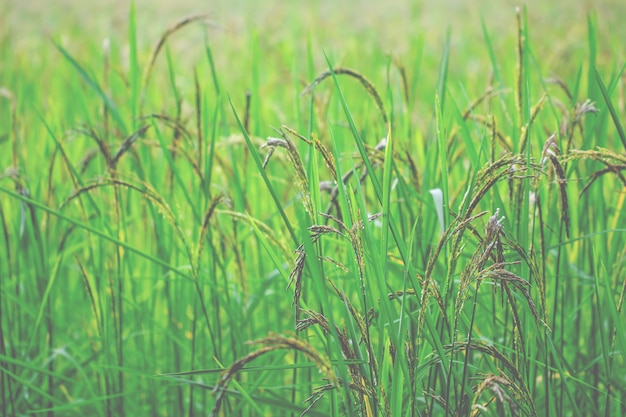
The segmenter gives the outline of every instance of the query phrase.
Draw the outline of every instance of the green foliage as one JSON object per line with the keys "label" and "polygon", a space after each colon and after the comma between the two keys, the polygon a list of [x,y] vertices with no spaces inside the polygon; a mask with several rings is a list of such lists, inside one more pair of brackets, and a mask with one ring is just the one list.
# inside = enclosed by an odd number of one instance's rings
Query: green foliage
{"label": "green foliage", "polygon": [[577,61],[545,63],[549,30],[540,33],[523,10],[505,17],[518,27],[496,37],[486,20],[479,29],[484,42],[455,45],[452,32],[411,34],[404,40],[410,51],[386,56],[364,41],[323,51],[312,34],[307,41],[295,40],[297,23],[283,25],[282,37],[270,41],[255,27],[225,47],[207,34],[196,48],[201,59],[188,61],[173,42],[198,28],[207,16],[194,15],[165,28],[151,50],[141,43],[140,8],[130,7],[128,32],[96,48],[86,33],[84,46],[59,39],[40,47],[40,62],[47,62],[48,82],[40,83],[32,59],[7,37],[0,47],[1,57],[11,57],[0,73],[0,415],[112,415],[513,416],[626,415],[626,335],[624,305],[626,290],[626,164],[624,128],[624,62],[599,35],[594,18],[588,19],[588,53]]}

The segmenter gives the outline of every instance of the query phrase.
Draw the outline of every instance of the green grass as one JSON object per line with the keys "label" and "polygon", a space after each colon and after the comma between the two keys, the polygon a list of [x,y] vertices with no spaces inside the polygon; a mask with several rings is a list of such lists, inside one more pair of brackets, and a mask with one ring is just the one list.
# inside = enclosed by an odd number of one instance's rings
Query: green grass
{"label": "green grass", "polygon": [[[623,301],[626,290],[626,139],[624,133],[625,65],[617,34],[607,33],[594,16],[576,26],[579,37],[559,38],[535,23],[533,10],[507,11],[507,32],[490,20],[465,22],[452,30],[413,27],[389,49],[366,35],[357,40],[340,35],[332,44],[333,27],[301,37],[299,16],[270,28],[250,27],[227,42],[219,27],[203,26],[204,14],[175,21],[148,44],[144,42],[142,8],[132,6],[126,32],[113,34],[103,47],[79,26],[68,29],[70,35],[39,42],[36,55],[10,31],[0,35],[0,415],[115,416],[285,415],[440,416],[626,415],[626,333]],[[187,35],[195,41],[180,45]]]}

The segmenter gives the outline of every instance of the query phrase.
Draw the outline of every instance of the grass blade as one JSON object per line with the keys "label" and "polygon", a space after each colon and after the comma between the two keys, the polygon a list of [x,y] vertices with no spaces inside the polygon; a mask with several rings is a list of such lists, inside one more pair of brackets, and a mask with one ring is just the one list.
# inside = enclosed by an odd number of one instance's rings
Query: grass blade
{"label": "grass blade", "polygon": [[60,45],[54,41],[53,44],[78,73],[91,89],[95,91],[98,96],[109,110],[118,127],[121,129],[122,135],[126,135],[128,131],[127,127],[115,103],[107,96],[99,85],[76,60]]}
{"label": "grass blade", "polygon": [[290,221],[285,212],[282,204],[279,199],[277,194],[263,167],[263,163],[257,150],[252,143],[252,142],[248,133],[244,127],[242,122],[236,110],[231,98],[229,96],[229,101],[231,108],[241,132],[249,149],[259,173],[267,187],[279,213],[284,222],[295,245],[298,246],[299,242]]}
{"label": "grass blade", "polygon": [[177,268],[156,257],[103,232],[93,227],[65,215],[60,212],[49,207],[37,201],[22,195],[6,188],[0,186],[0,192],[4,193],[18,200],[29,204],[38,209],[46,212],[77,227],[114,244],[147,260],[160,266],[169,271],[191,281],[191,277],[181,271]]}
{"label": "grass blade", "polygon": [[[618,133],[620,139],[626,151],[626,134],[624,130],[620,121],[620,117],[617,112],[613,104],[608,91],[604,83],[603,82],[598,70],[594,67],[594,73],[597,84],[601,92],[603,98],[608,108]],[[623,66],[620,74],[623,72],[625,67]]]}

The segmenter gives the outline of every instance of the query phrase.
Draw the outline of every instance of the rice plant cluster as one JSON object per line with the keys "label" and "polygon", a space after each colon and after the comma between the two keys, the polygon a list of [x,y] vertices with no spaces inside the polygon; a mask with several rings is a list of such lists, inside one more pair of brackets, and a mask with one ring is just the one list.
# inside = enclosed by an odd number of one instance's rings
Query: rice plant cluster
{"label": "rice plant cluster", "polygon": [[[312,39],[270,42],[251,32],[246,51],[215,42],[210,33],[220,30],[209,15],[193,15],[174,22],[148,49],[138,42],[137,13],[131,5],[128,32],[103,42],[51,38],[37,58],[13,49],[15,40],[7,36],[0,46],[0,266],[0,416],[44,415],[51,416],[626,416],[626,332],[624,306],[626,287],[626,77],[623,51],[599,39],[597,20],[590,14],[583,38],[570,41],[583,46],[564,63],[542,59],[549,31],[537,34],[524,9],[510,10],[510,33],[491,33],[489,22],[482,22],[482,44],[455,46],[449,34],[431,49],[428,35],[407,39],[411,47],[401,55],[356,45],[345,50],[320,47]],[[186,44],[202,58],[189,61],[170,41],[198,31],[206,35],[202,44]],[[470,70],[470,54],[478,54],[478,70]]]}

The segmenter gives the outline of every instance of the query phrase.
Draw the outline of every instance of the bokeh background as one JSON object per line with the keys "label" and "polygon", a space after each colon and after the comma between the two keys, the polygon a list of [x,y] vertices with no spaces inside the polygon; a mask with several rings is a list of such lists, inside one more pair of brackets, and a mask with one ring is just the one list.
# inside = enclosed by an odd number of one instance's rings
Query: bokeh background
{"label": "bokeh background", "polygon": [[[325,69],[324,52],[337,65],[359,69],[371,58],[389,55],[408,66],[419,48],[425,65],[436,68],[449,35],[450,76],[456,79],[488,81],[490,64],[481,21],[488,32],[495,52],[502,60],[515,57],[515,41],[517,37],[516,6],[525,9],[530,44],[543,74],[561,77],[572,71],[588,54],[587,16],[596,21],[600,60],[619,63],[622,57],[614,55],[626,52],[621,40],[626,38],[626,26],[622,23],[626,12],[626,0],[551,1],[530,0],[523,3],[512,0],[446,1],[392,0],[377,2],[361,0],[278,1],[226,0],[207,1],[177,0],[158,1],[135,0],[138,44],[141,63],[145,63],[150,50],[166,29],[187,16],[201,14],[209,15],[205,25],[193,24],[168,39],[167,44],[181,67],[192,68],[196,63],[206,59],[204,45],[209,44],[219,73],[231,73],[230,79],[239,79],[236,74],[249,74],[253,50],[261,51],[266,69],[292,72],[295,63],[306,63],[309,49],[313,52],[316,72]],[[123,56],[128,54],[128,26],[131,1],[110,0],[94,1],[60,0],[0,0],[0,42],[10,42],[8,49],[28,61],[33,73],[43,81],[67,70],[60,54],[54,52],[53,40],[75,55],[84,55],[86,50],[99,54],[105,39],[111,39]],[[425,73],[423,83],[434,83],[437,75]],[[232,93],[232,87],[250,88],[238,85],[225,87]],[[5,59],[0,68],[12,60]],[[239,92],[233,92],[234,96],[244,96]]]}
{"label": "bokeh background", "polygon": [[[298,25],[304,37],[311,36],[324,47],[343,42],[371,41],[373,45],[393,52],[410,46],[406,44],[407,34],[415,31],[441,38],[450,28],[452,39],[481,36],[481,17],[493,34],[510,32],[514,26],[514,11],[516,6],[526,7],[529,22],[542,33],[546,30],[565,39],[576,38],[585,30],[587,14],[592,11],[597,17],[600,33],[626,34],[623,18],[626,14],[626,2],[619,0],[572,1],[562,0],[552,1],[532,0],[524,2],[509,0],[490,0],[468,1],[459,0],[425,1],[388,0],[379,2],[356,0],[281,1],[277,0],[222,0],[212,1],[170,0],[164,1],[136,0],[139,42],[152,43],[166,27],[182,17],[197,13],[210,13],[212,22],[211,35],[216,38],[231,41],[243,34],[254,30],[264,37],[277,38],[283,36],[280,27]],[[0,0],[0,34],[12,36],[22,44],[37,42],[46,37],[73,36],[80,34],[94,38],[105,38],[127,30],[129,1],[112,0],[90,1],[66,0]]]}

